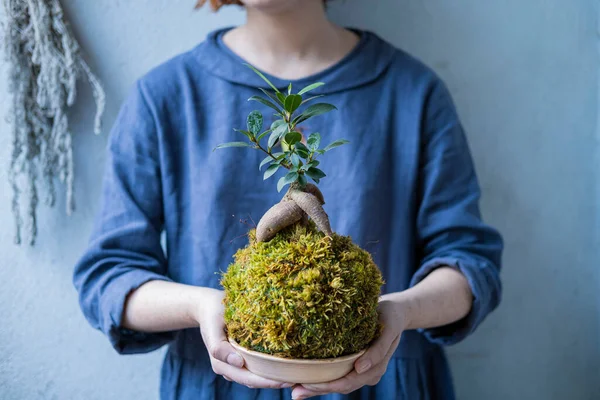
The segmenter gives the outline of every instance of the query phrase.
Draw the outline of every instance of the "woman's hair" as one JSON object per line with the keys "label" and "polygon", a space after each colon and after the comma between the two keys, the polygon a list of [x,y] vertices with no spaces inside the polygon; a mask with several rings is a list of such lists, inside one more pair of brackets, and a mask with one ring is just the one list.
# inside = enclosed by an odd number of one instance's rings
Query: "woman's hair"
{"label": "woman's hair", "polygon": [[[212,9],[216,11],[220,8],[225,5],[235,4],[238,5],[242,5],[241,1],[237,0],[210,0],[210,4]],[[208,1],[206,0],[198,0],[196,5],[195,8],[199,8],[203,6]]]}
{"label": "woman's hair", "polygon": [[[225,5],[243,5],[242,1],[238,0],[210,0],[210,4],[212,9],[216,11]],[[203,6],[204,6],[207,1],[208,0],[198,0],[196,4],[195,8],[199,8]],[[330,1],[328,0],[323,0],[324,3]]]}

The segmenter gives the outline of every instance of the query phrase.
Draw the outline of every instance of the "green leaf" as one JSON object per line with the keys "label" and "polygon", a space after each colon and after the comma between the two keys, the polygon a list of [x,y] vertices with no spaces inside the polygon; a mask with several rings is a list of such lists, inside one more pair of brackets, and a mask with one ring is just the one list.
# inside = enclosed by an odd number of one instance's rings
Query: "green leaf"
{"label": "green leaf", "polygon": [[[259,166],[258,167],[259,172],[265,165],[271,162],[275,163],[278,161],[276,160],[281,160],[280,156],[281,157],[286,155],[282,153],[273,153],[273,157],[270,156],[266,156],[264,160],[261,161]],[[275,157],[275,159],[272,158]]]}
{"label": "green leaf", "polygon": [[306,176],[304,174],[300,174],[298,178],[298,182],[302,188],[304,188],[308,182]]}
{"label": "green leaf", "polygon": [[264,173],[263,180],[269,179],[268,178],[275,174],[280,167],[280,165],[278,164],[271,164]]}
{"label": "green leaf", "polygon": [[321,137],[319,133],[317,132],[311,134],[307,140],[307,144],[309,149],[313,151],[317,150],[319,147],[321,141]]}
{"label": "green leaf", "polygon": [[282,93],[278,92],[277,91],[276,95],[280,102],[283,104],[285,103],[285,100],[287,96]]}
{"label": "green leaf", "polygon": [[329,145],[324,148],[323,151],[328,151],[332,149],[343,145],[349,143],[349,141],[347,140],[341,139],[343,140],[339,140],[335,141]]}
{"label": "green leaf", "polygon": [[262,160],[259,166],[259,170],[261,170],[263,166],[267,164],[272,161],[275,161],[270,155],[268,156]]}
{"label": "green leaf", "polygon": [[220,144],[213,149],[213,151],[217,149],[227,148],[234,147],[254,147],[250,144],[245,142],[227,142],[229,143]]}
{"label": "green leaf", "polygon": [[291,146],[297,143],[302,139],[302,135],[299,132],[293,131],[288,133],[285,136],[285,142],[290,146]]}
{"label": "green leaf", "polygon": [[325,177],[326,175],[323,171],[317,168],[313,167],[310,167],[306,172],[307,175],[313,179],[317,179],[319,180]]}
{"label": "green leaf", "polygon": [[252,133],[254,137],[259,134],[262,128],[263,124],[263,118],[262,114],[258,111],[253,111],[248,115],[247,120],[247,124],[248,130]]}
{"label": "green leaf", "polygon": [[303,158],[306,159],[308,159],[310,155],[310,150],[301,142],[297,142],[296,144],[295,142],[295,147],[298,154],[299,155]]}
{"label": "green leaf", "polygon": [[307,86],[301,90],[298,94],[301,95],[305,93],[315,89],[319,87],[324,85],[326,83],[321,82],[317,82]]}
{"label": "green leaf", "polygon": [[317,95],[306,99],[302,101],[301,105],[305,104],[306,103],[321,97],[324,97],[324,95]]}
{"label": "green leaf", "polygon": [[294,119],[293,123],[298,124],[312,117],[320,115],[328,112],[337,109],[336,107],[330,104],[326,103],[316,103],[318,104],[311,105],[298,116]]}
{"label": "green leaf", "polygon": [[277,142],[279,138],[279,136],[276,132],[272,132],[270,135],[267,143],[268,147],[269,150],[273,148],[273,147]]}
{"label": "green leaf", "polygon": [[289,83],[288,90],[288,95],[291,95],[292,87],[292,83]]}
{"label": "green leaf", "polygon": [[281,177],[283,178],[280,178],[277,184],[277,191],[280,192],[287,183],[285,181],[285,177]]}
{"label": "green leaf", "polygon": [[291,161],[293,166],[295,167],[299,167],[300,165],[300,158],[297,154],[293,153],[290,158]]}
{"label": "green leaf", "polygon": [[268,143],[268,148],[271,149],[282,136],[288,131],[288,127],[285,121],[279,120],[280,121],[275,121],[272,126],[273,130],[269,138]]}
{"label": "green leaf", "polygon": [[257,142],[261,142],[259,141],[263,139],[262,138],[271,132],[272,132],[272,129],[269,129],[265,131],[256,137]]}
{"label": "green leaf", "polygon": [[308,152],[310,151],[303,142],[299,142],[295,144],[296,149],[301,150]]}
{"label": "green leaf", "polygon": [[241,130],[237,129],[234,128],[234,131],[239,132],[245,135],[248,139],[253,140],[254,136],[253,133],[245,130]]}
{"label": "green leaf", "polygon": [[287,128],[286,126],[284,130],[276,131],[272,132],[268,142],[269,149],[273,148],[282,137],[286,134]]}
{"label": "green leaf", "polygon": [[283,108],[283,103],[279,100],[277,96],[269,92],[263,88],[259,88],[264,94],[276,103],[282,106]]}
{"label": "green leaf", "polygon": [[303,165],[301,169],[301,170],[305,171],[312,167],[315,167],[319,165],[320,163],[319,161],[315,160],[312,161],[308,163]]}
{"label": "green leaf", "polygon": [[275,110],[279,113],[281,113],[281,109],[273,103],[271,101],[256,95],[249,98],[248,101],[257,101]]}
{"label": "green leaf", "polygon": [[274,129],[281,125],[285,125],[286,123],[286,121],[282,119],[277,119],[279,120],[275,120],[271,125],[271,129],[275,130]]}
{"label": "green leaf", "polygon": [[275,92],[279,93],[279,91],[263,74],[254,67],[251,65],[246,63],[245,65],[247,66],[251,69],[268,84]]}
{"label": "green leaf", "polygon": [[301,157],[306,160],[307,159],[311,156],[310,155],[309,153],[302,150],[297,150],[298,155]]}
{"label": "green leaf", "polygon": [[264,158],[261,162],[259,166],[259,170],[261,170],[263,166],[270,163],[271,162],[275,165],[281,165],[281,162],[284,161],[285,155],[284,153],[279,152],[271,154],[273,157],[270,155]]}
{"label": "green leaf", "polygon": [[292,113],[299,107],[302,101],[302,97],[298,95],[294,94],[286,97],[285,102],[285,110],[291,114]]}
{"label": "green leaf", "polygon": [[278,181],[277,188],[278,192],[279,192],[288,184],[295,182],[298,178],[299,174],[296,172],[290,172],[287,174]]}

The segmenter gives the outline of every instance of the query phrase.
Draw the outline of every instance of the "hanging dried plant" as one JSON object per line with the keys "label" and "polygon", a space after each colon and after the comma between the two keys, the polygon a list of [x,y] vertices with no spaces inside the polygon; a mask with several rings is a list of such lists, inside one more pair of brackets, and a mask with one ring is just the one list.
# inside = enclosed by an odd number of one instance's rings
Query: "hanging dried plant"
{"label": "hanging dried plant", "polygon": [[[9,67],[9,89],[12,94],[12,107],[9,119],[11,124],[13,148],[9,170],[9,178],[13,191],[12,209],[16,224],[15,242],[20,245],[23,225],[27,227],[29,244],[34,245],[37,234],[36,214],[38,203],[40,177],[47,191],[46,203],[52,207],[56,198],[55,179],[59,178],[66,185],[66,211],[69,216],[74,209],[73,185],[74,175],[72,140],[67,117],[67,110],[76,101],[76,83],[84,75],[90,83],[97,108],[93,132],[99,134],[101,127],[101,119],[105,103],[105,93],[100,83],[81,56],[79,45],[71,33],[58,0],[3,0],[5,13],[3,42]],[[22,216],[22,208],[26,208],[26,225]]]}

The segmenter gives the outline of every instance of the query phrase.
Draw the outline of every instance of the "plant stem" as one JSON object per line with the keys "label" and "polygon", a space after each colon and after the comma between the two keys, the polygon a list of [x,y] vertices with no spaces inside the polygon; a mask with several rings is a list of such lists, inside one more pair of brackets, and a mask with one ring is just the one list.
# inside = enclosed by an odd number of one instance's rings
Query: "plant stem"
{"label": "plant stem", "polygon": [[[257,148],[261,150],[272,158],[273,158],[273,160],[277,161],[277,158],[269,151],[261,146],[259,143],[255,142]],[[289,165],[285,164],[282,164],[280,165],[287,169],[291,169]]]}

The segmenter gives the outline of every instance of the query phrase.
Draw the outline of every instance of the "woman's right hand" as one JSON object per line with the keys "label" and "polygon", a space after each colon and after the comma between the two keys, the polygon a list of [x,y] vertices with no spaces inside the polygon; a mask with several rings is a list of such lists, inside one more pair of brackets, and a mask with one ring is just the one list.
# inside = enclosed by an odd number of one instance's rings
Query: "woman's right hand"
{"label": "woman's right hand", "polygon": [[203,292],[201,298],[201,303],[195,305],[196,309],[196,319],[200,327],[203,340],[210,356],[211,365],[213,370],[216,374],[221,375],[227,380],[236,382],[250,388],[270,388],[277,389],[291,387],[293,383],[284,383],[260,377],[252,373],[245,368],[243,359],[228,342],[225,332],[225,326],[223,316],[224,307],[223,302],[224,292],[219,290],[208,288],[200,288]]}

